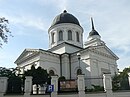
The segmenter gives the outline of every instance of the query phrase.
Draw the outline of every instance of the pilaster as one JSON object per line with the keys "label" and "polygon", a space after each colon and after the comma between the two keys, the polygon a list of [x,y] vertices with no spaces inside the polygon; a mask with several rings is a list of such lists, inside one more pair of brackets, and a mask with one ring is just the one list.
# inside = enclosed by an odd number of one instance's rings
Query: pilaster
{"label": "pilaster", "polygon": [[78,85],[79,97],[85,97],[85,86],[84,75],[78,75]]}
{"label": "pilaster", "polygon": [[6,77],[0,77],[0,97],[3,97],[6,92],[7,88],[7,82],[8,78]]}
{"label": "pilaster", "polygon": [[54,85],[54,90],[51,94],[51,97],[57,97],[58,87],[58,76],[51,76],[51,85]]}
{"label": "pilaster", "polygon": [[32,76],[26,76],[25,79],[26,77],[25,82],[24,91],[25,93],[24,92],[24,97],[30,97],[30,96],[32,89]]}
{"label": "pilaster", "polygon": [[104,89],[106,93],[106,96],[109,97],[114,97],[112,90],[112,85],[111,74],[103,74],[103,79]]}

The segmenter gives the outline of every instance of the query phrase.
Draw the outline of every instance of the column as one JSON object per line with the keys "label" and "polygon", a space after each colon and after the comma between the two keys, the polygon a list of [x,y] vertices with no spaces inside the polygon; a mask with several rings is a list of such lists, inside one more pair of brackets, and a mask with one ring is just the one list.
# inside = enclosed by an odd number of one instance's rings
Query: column
{"label": "column", "polygon": [[54,90],[51,94],[51,97],[57,97],[58,87],[58,76],[57,75],[55,76],[51,76],[51,85],[54,85]]}
{"label": "column", "polygon": [[130,88],[130,72],[128,72],[128,76],[129,86]]}
{"label": "column", "polygon": [[85,86],[84,75],[78,75],[78,88],[79,94],[78,92],[79,96],[80,97],[85,97]]}
{"label": "column", "polygon": [[106,93],[106,96],[109,97],[114,97],[112,90],[112,85],[111,74],[103,74],[103,79],[104,89]]}
{"label": "column", "polygon": [[0,77],[0,97],[3,97],[6,92],[7,88],[7,84],[9,84],[7,82],[8,78],[6,77]]}
{"label": "column", "polygon": [[30,97],[30,96],[32,89],[32,76],[27,76],[26,75],[25,80],[24,93],[25,91],[24,96],[25,97]]}

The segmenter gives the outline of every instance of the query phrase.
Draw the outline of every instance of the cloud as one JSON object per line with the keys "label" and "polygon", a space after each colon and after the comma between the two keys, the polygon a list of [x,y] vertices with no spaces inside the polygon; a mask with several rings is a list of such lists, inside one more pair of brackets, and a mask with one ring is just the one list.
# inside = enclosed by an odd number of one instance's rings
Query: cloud
{"label": "cloud", "polygon": [[[47,22],[42,21],[45,20],[39,17],[31,16],[29,16],[25,15],[27,16],[13,17],[10,18],[10,22],[14,23],[15,24],[20,24],[24,26],[28,26],[36,28],[41,30],[46,31],[46,28]],[[46,25],[45,26],[45,24],[46,24]]]}

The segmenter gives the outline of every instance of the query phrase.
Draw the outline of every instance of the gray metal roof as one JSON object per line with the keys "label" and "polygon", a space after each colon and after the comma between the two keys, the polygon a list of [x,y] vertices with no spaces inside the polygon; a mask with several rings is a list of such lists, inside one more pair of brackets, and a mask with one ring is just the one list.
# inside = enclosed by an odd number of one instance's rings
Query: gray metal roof
{"label": "gray metal roof", "polygon": [[71,14],[66,12],[68,11],[64,10],[64,12],[55,17],[55,19],[53,21],[52,25],[50,26],[52,26],[63,23],[70,23],[75,24],[80,26],[78,19],[74,16]]}

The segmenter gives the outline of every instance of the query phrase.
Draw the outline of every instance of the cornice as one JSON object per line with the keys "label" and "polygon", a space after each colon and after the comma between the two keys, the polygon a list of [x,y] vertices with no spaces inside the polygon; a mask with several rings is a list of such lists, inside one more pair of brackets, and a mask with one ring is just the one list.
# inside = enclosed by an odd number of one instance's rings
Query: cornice
{"label": "cornice", "polygon": [[22,59],[17,60],[17,64],[19,64],[26,61],[26,60],[30,60],[29,59],[38,55],[39,55],[39,52],[34,52],[34,53],[26,57],[20,58]]}

